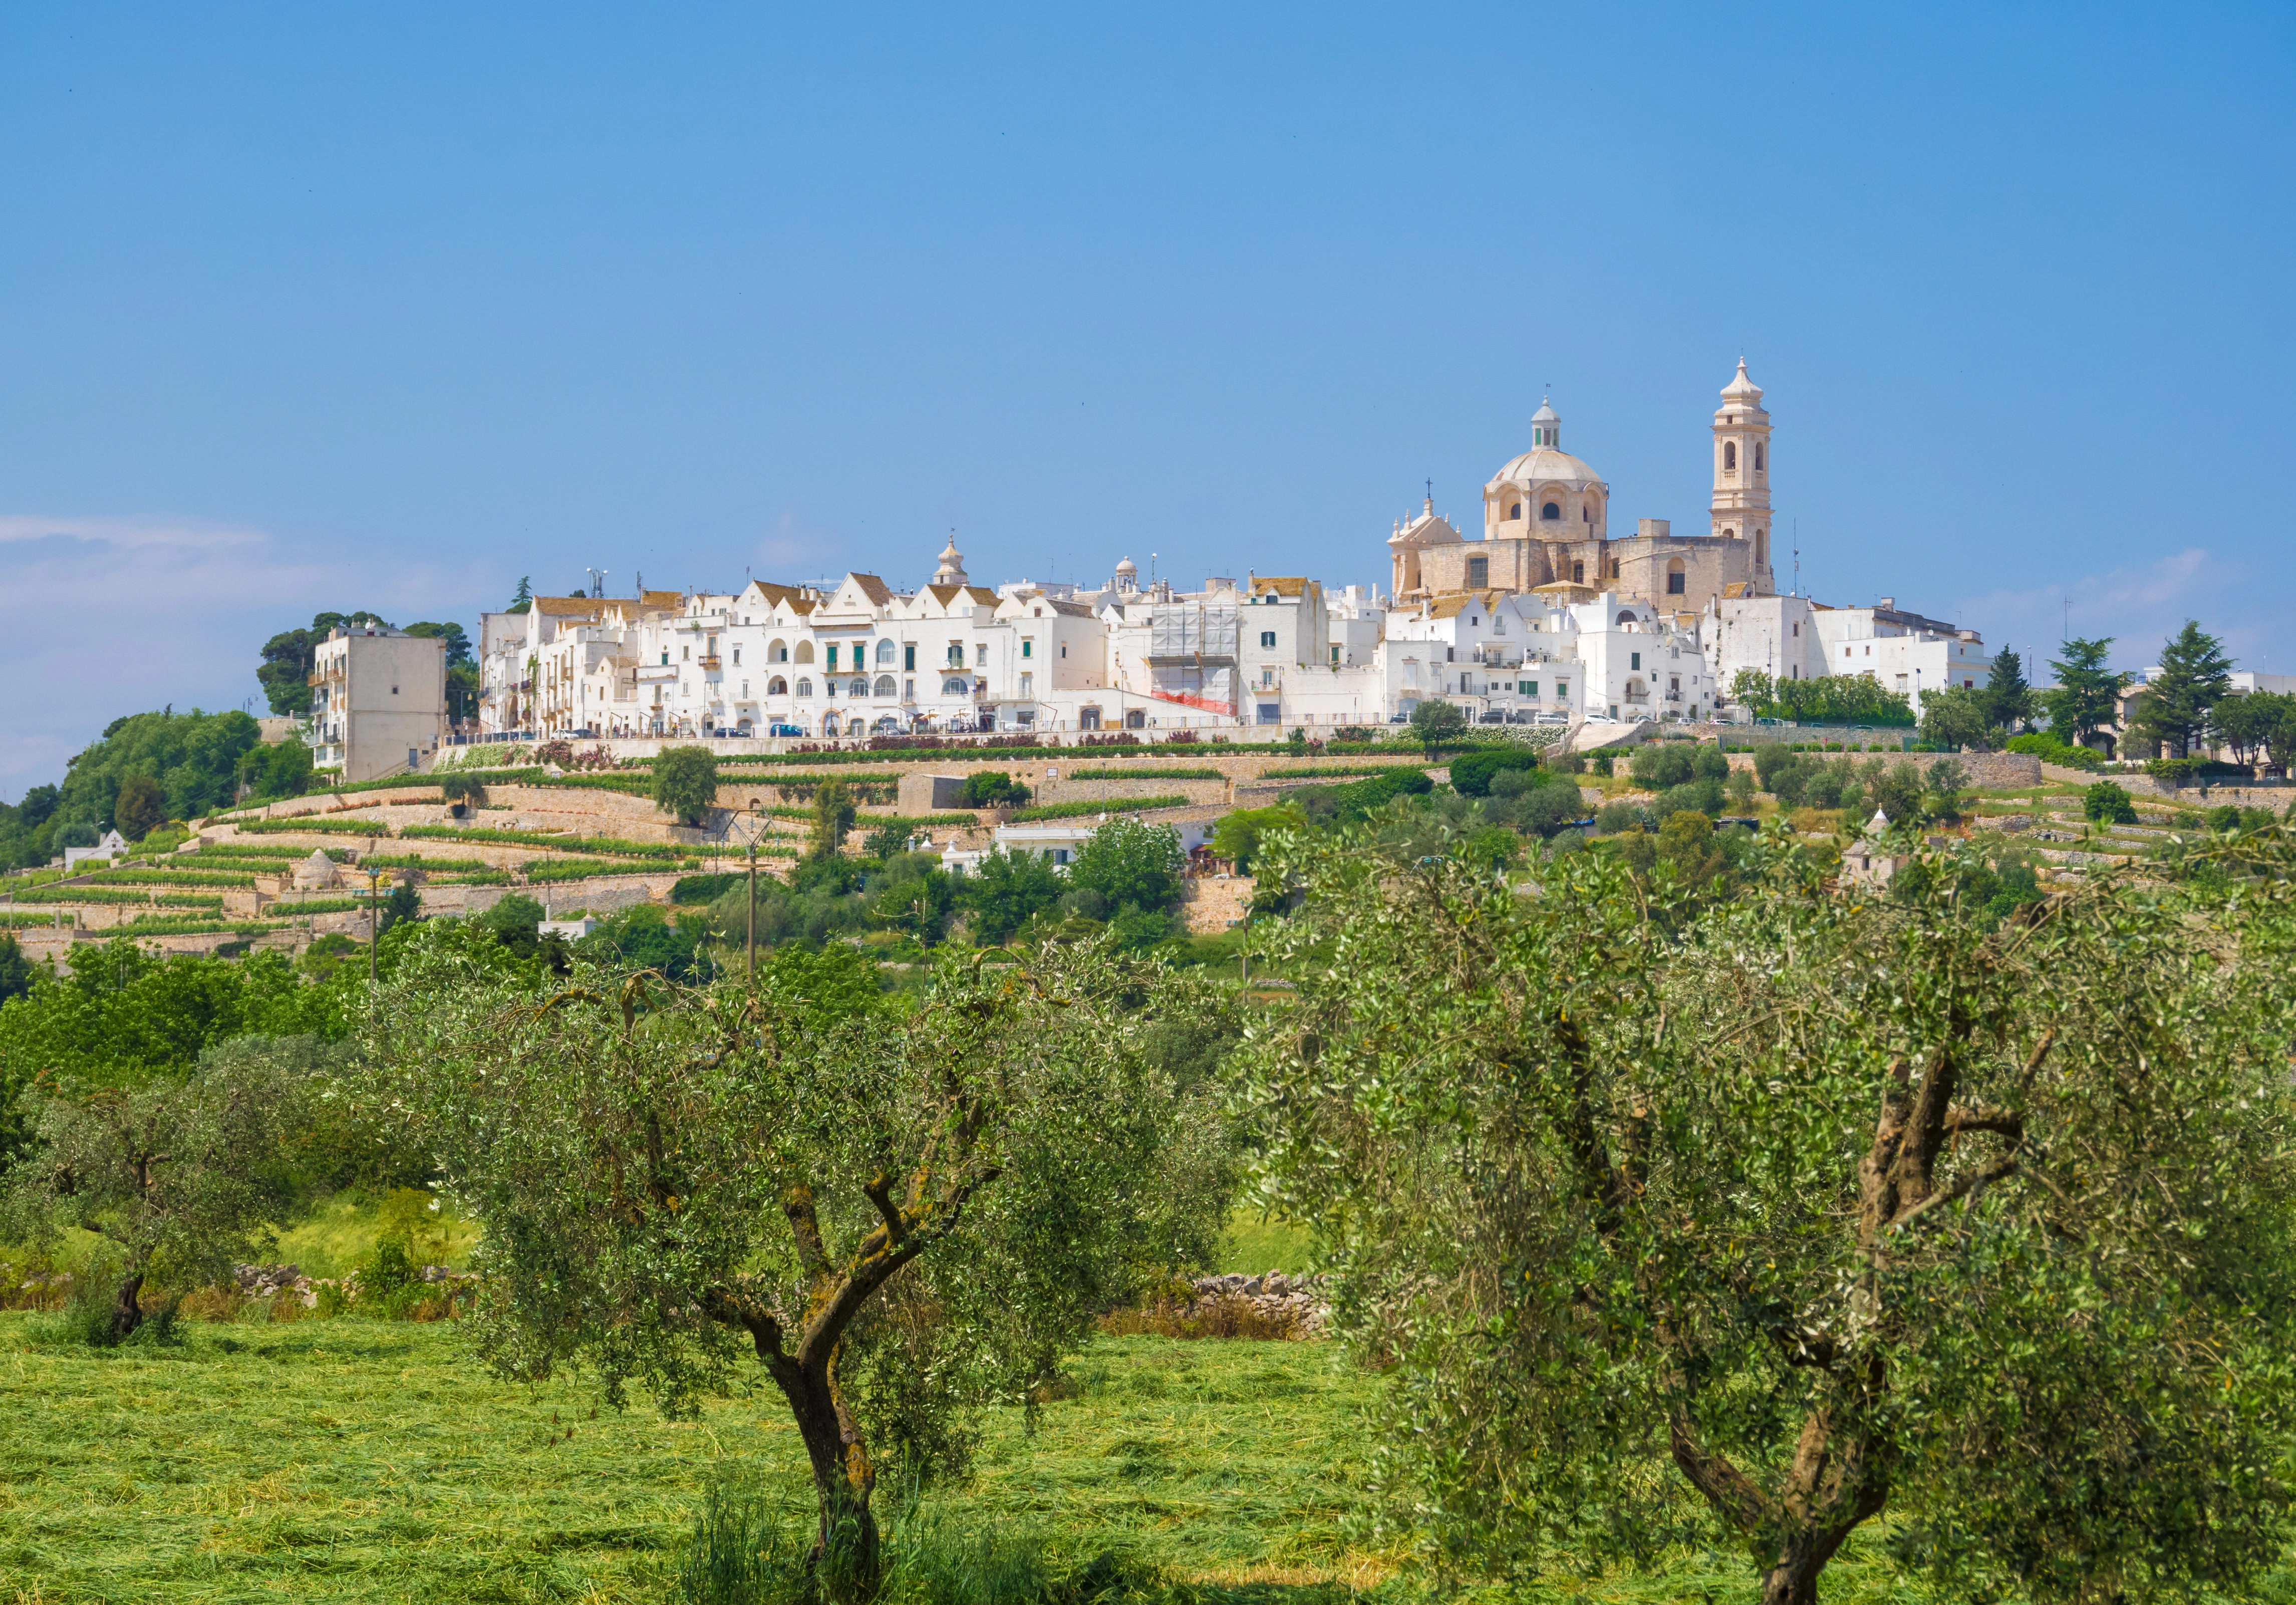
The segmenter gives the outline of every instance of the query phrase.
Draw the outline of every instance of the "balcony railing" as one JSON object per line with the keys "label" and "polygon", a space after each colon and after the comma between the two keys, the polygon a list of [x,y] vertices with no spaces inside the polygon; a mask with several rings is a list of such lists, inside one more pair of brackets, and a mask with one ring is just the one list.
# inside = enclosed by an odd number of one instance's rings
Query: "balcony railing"
{"label": "balcony railing", "polygon": [[717,672],[722,666],[722,659],[716,655],[705,655],[698,659],[699,665],[704,671]]}

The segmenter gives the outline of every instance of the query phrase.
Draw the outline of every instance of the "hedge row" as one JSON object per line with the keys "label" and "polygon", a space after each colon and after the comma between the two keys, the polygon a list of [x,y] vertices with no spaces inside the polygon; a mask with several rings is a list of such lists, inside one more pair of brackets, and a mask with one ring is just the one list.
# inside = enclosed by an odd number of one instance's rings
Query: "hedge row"
{"label": "hedge row", "polygon": [[352,821],[316,816],[302,816],[278,820],[256,819],[236,822],[240,831],[260,834],[279,833],[316,833],[370,837],[388,834],[384,822],[373,819]]}
{"label": "hedge row", "polygon": [[195,906],[221,908],[221,897],[201,897],[197,894],[174,894],[75,886],[51,886],[17,892],[16,900],[19,904],[110,905],[151,905],[156,898],[162,906],[178,897],[190,897]]}
{"label": "hedge row", "polygon": [[649,859],[675,859],[690,855],[693,849],[683,845],[644,843],[610,838],[570,836],[537,831],[441,825],[412,825],[402,828],[401,839],[439,839],[474,845],[487,842],[537,847],[557,850]]}
{"label": "hedge row", "polygon": [[1105,813],[1142,811],[1170,807],[1192,806],[1193,798],[1174,795],[1132,798],[1113,798],[1102,801],[1084,801],[1037,806],[1014,811],[1011,817],[1012,823],[1087,816]]}
{"label": "hedge row", "polygon": [[1228,777],[1221,770],[1207,767],[1187,768],[1167,768],[1152,774],[1140,771],[1104,767],[1092,767],[1072,771],[1061,777],[1065,780],[1086,781],[1112,781],[1136,779],[1176,780],[1224,780]]}
{"label": "hedge row", "polygon": [[252,888],[254,881],[253,872],[134,869],[109,871],[102,875],[103,883],[126,885],[193,886],[243,888]]}

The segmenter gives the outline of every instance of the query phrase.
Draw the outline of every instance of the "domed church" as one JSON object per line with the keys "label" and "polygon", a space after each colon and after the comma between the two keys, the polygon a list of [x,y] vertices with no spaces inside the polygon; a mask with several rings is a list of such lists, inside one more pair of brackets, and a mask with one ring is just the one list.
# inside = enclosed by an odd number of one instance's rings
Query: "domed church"
{"label": "domed church", "polygon": [[1769,594],[1775,589],[1769,558],[1769,417],[1742,360],[1714,417],[1714,485],[1709,534],[1675,537],[1666,519],[1640,519],[1633,535],[1612,538],[1608,525],[1611,487],[1588,463],[1562,449],[1562,418],[1546,400],[1533,416],[1531,448],[1508,462],[1483,488],[1483,529],[1480,540],[1467,539],[1427,502],[1417,519],[1398,525],[1390,540],[1394,594],[1398,602],[1468,592],[1538,592],[1561,602],[1587,602],[1605,592],[1664,610],[1696,611],[1716,598]]}

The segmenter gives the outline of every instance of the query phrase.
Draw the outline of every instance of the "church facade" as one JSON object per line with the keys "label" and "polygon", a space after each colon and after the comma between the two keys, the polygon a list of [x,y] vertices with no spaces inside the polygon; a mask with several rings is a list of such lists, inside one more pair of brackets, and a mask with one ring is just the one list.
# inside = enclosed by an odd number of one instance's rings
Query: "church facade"
{"label": "church facade", "polygon": [[1390,541],[1394,598],[1399,602],[1465,593],[1538,593],[1560,602],[1585,602],[1604,592],[1662,610],[1695,612],[1725,597],[1771,594],[1770,418],[1742,359],[1712,422],[1713,489],[1707,532],[1677,536],[1665,519],[1639,519],[1631,535],[1611,533],[1611,488],[1587,463],[1562,449],[1560,415],[1546,403],[1533,417],[1531,447],[1505,464],[1483,488],[1481,538],[1469,539],[1427,503],[1419,517],[1397,527]]}

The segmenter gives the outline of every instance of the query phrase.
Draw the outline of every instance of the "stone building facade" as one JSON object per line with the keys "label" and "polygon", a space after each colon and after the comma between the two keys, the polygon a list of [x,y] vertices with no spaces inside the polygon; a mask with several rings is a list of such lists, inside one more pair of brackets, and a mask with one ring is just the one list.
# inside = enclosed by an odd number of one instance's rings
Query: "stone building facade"
{"label": "stone building facade", "polygon": [[1610,530],[1611,488],[1587,463],[1562,450],[1560,415],[1546,403],[1534,414],[1532,448],[1507,463],[1482,489],[1482,537],[1472,541],[1435,512],[1431,497],[1417,518],[1397,527],[1390,541],[1393,592],[1398,602],[1472,591],[1542,592],[1571,602],[1606,592],[1655,608],[1694,611],[1726,595],[1766,594],[1775,589],[1770,562],[1770,418],[1742,361],[1713,420],[1713,489],[1707,535],[1675,536],[1667,519],[1641,519],[1629,536]]}

